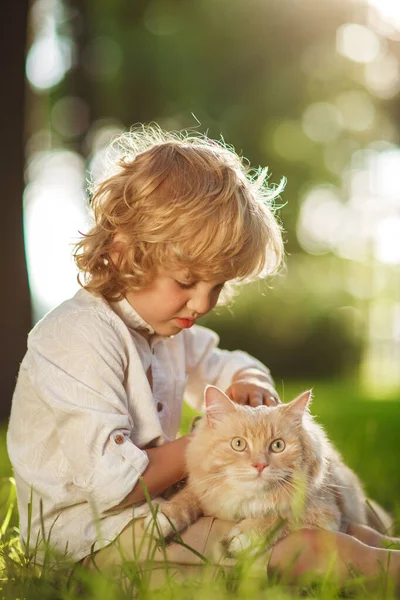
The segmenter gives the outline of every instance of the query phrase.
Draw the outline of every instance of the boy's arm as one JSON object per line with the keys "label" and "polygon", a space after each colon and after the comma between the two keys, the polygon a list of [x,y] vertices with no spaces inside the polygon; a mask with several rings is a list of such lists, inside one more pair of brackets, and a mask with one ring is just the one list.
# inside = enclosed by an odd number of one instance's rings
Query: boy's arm
{"label": "boy's arm", "polygon": [[185,460],[185,451],[192,434],[189,434],[176,440],[157,447],[146,450],[149,460],[149,464],[143,473],[141,478],[142,482],[138,481],[129,494],[116,506],[112,510],[119,509],[145,500],[144,488],[143,483],[151,496],[155,496],[182,479],[187,475]]}

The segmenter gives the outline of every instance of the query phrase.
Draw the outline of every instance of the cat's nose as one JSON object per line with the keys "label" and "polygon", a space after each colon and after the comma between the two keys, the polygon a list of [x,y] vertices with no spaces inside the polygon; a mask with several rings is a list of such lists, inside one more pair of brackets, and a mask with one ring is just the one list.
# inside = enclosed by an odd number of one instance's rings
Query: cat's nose
{"label": "cat's nose", "polygon": [[252,466],[260,473],[268,466],[267,463],[263,462],[258,462],[260,463],[252,463]]}

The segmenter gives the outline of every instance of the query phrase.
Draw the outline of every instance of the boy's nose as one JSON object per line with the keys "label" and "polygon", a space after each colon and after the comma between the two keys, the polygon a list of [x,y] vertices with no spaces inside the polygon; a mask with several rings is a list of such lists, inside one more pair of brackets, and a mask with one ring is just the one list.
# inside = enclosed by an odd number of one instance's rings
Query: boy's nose
{"label": "boy's nose", "polygon": [[189,309],[200,315],[206,314],[211,308],[211,300],[209,295],[196,295],[191,298],[187,303],[188,310]]}

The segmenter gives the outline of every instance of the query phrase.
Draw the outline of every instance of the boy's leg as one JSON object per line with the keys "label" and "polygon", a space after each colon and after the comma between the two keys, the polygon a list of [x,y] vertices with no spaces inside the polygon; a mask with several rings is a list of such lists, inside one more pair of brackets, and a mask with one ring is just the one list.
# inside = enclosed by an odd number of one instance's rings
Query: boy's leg
{"label": "boy's leg", "polygon": [[189,576],[200,575],[207,563],[200,557],[204,556],[213,566],[231,567],[234,561],[224,558],[224,551],[221,543],[234,525],[234,523],[208,517],[203,517],[181,534],[182,543],[172,542],[166,545],[157,543],[153,536],[149,535],[151,528],[145,529],[143,518],[132,521],[121,533],[115,541],[82,561],[84,567],[110,573],[114,578],[118,578],[128,563],[137,571],[139,577],[148,577],[152,587],[159,587],[169,578],[176,580],[181,580]]}
{"label": "boy's leg", "polygon": [[374,529],[368,526],[362,525],[355,523],[349,523],[348,527],[345,533],[352,536],[356,538],[365,544],[371,546],[378,548],[385,548],[389,547],[394,544],[400,544],[400,538],[396,538],[385,535],[380,533]]}
{"label": "boy's leg", "polygon": [[305,576],[310,577],[314,574],[319,575],[326,575],[329,571],[338,584],[343,584],[351,579],[353,573],[370,578],[377,578],[385,572],[398,584],[400,580],[400,551],[391,551],[368,546],[349,535],[322,530],[303,529],[293,533],[276,544],[273,549],[268,567],[268,574],[293,581],[300,580]]}
{"label": "boy's leg", "polygon": [[[131,564],[141,577],[148,577],[153,587],[159,587],[169,578],[181,580],[189,576],[199,575],[204,572],[205,563],[201,556],[205,557],[215,568],[234,566],[235,560],[224,557],[224,548],[221,544],[235,523],[204,516],[181,534],[183,545],[173,542],[163,547],[155,542],[144,528],[144,519],[139,519],[130,523],[113,543],[85,559],[82,564],[89,569],[98,569],[102,572],[108,571],[116,578],[124,572],[124,565]],[[301,580],[304,576],[321,575],[330,572],[339,585],[350,580],[353,572],[368,577],[379,577],[386,569],[395,582],[400,582],[400,551],[390,551],[369,546],[349,535],[321,530],[302,529],[292,534],[277,543],[258,563],[257,568],[268,570],[268,574],[293,581]]]}

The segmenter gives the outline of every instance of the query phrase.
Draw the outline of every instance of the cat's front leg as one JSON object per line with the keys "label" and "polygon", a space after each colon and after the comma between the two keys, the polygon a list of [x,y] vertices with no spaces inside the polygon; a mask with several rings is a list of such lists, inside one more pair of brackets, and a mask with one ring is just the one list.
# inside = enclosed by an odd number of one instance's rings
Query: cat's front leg
{"label": "cat's front leg", "polygon": [[145,519],[145,526],[156,538],[167,538],[172,536],[176,531],[180,532],[198,519],[202,514],[202,510],[199,502],[196,496],[191,492],[190,488],[185,487],[169,500],[158,505],[156,508],[154,517],[150,513]]}
{"label": "cat's front leg", "polygon": [[247,518],[239,522],[229,533],[227,539],[228,552],[234,556],[244,551],[250,552],[251,554],[255,554],[266,549],[289,533],[289,528],[285,520],[278,517],[276,515],[265,516],[257,518]]}

